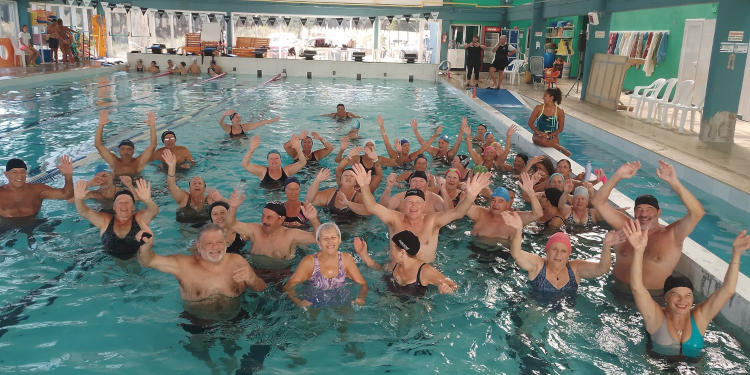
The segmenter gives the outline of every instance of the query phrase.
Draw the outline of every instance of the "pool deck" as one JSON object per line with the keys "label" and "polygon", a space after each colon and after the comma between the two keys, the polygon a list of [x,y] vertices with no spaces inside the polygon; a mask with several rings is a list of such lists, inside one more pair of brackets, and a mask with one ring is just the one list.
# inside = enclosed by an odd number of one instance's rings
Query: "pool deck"
{"label": "pool deck", "polygon": [[84,61],[86,62],[74,63],[47,63],[36,66],[18,67],[10,67],[0,68],[0,80],[11,80],[49,74],[56,73],[82,70],[83,69],[94,69],[102,67],[100,62],[92,61]]}
{"label": "pool deck", "polygon": [[[735,132],[735,143],[731,145],[705,143],[698,140],[697,134],[681,134],[675,131],[659,128],[658,124],[653,124],[633,117],[632,112],[614,111],[579,100],[580,94],[573,90],[567,98],[563,97],[562,106],[568,114],[614,135],[628,140],[651,151],[697,171],[746,193],[750,194],[750,122],[738,120]],[[544,91],[540,86],[534,87],[529,84],[522,83],[517,85],[504,85],[507,89],[515,91],[527,99],[540,102]],[[459,71],[451,75],[450,83],[463,90],[463,76]],[[561,79],[559,87],[565,95],[576,80]],[[623,94],[621,100],[626,104],[628,96]],[[694,128],[698,129],[699,115]],[[488,82],[482,78],[482,83]]]}

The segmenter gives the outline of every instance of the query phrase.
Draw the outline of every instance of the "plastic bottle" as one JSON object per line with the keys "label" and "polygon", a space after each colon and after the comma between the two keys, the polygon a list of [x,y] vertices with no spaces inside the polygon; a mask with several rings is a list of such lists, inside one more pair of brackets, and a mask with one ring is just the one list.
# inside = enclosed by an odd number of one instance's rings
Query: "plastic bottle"
{"label": "plastic bottle", "polygon": [[590,177],[591,177],[592,167],[592,166],[590,161],[588,161],[585,167],[585,172],[584,176],[583,181],[589,181]]}
{"label": "plastic bottle", "polygon": [[239,193],[244,193],[246,189],[247,183],[245,179],[243,177],[234,187],[234,189]]}

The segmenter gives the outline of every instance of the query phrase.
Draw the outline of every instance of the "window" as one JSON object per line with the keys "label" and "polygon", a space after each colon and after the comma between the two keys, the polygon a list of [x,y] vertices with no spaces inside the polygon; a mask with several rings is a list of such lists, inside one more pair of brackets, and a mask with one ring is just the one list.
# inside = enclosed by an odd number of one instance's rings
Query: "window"
{"label": "window", "polygon": [[155,37],[155,44],[163,44],[169,47],[173,47],[172,38],[172,26],[171,19],[170,15],[164,13],[160,15],[159,13],[154,13]]}

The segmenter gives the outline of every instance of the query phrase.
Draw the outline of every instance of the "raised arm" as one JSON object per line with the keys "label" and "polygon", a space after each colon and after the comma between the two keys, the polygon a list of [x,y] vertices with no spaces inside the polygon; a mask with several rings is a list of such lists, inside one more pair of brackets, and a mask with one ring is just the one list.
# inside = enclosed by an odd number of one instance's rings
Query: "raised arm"
{"label": "raised arm", "polygon": [[113,168],[116,164],[118,157],[110,151],[103,143],[103,130],[105,125],[109,123],[108,114],[108,110],[104,109],[99,111],[99,121],[95,137],[95,146],[101,157]]}
{"label": "raised arm", "polygon": [[92,210],[84,203],[87,192],[87,181],[81,180],[75,184],[74,193],[74,201],[76,208],[80,215],[102,231],[108,226],[111,215],[104,213]]}
{"label": "raised arm", "polygon": [[386,183],[384,191],[382,193],[378,203],[386,207],[390,207],[391,192],[393,187],[396,183],[398,179],[395,173],[391,173],[386,179]]}
{"label": "raised arm", "polygon": [[633,249],[633,253],[632,262],[630,268],[630,286],[637,308],[643,317],[646,330],[650,333],[655,333],[659,328],[664,318],[664,314],[660,306],[651,296],[644,284],[642,272],[643,266],[643,256],[648,240],[648,236],[646,232],[641,231],[640,224],[636,221],[628,220],[622,228],[628,241]]}
{"label": "raised arm", "polygon": [[138,179],[135,183],[135,189],[131,192],[140,200],[146,204],[146,210],[141,210],[136,213],[136,218],[141,220],[142,223],[147,224],[159,213],[159,207],[151,198],[151,184],[143,179]]}
{"label": "raised arm", "polygon": [[349,145],[349,138],[345,136],[341,139],[339,151],[336,156],[335,160],[336,164],[341,162],[343,158],[343,154],[348,147]]}
{"label": "raised arm", "polygon": [[318,173],[310,186],[307,191],[304,201],[312,203],[313,205],[320,206],[326,205],[328,202],[318,198],[321,194],[319,194],[319,188],[321,182],[328,179],[331,174],[330,169],[326,168],[322,168]]}
{"label": "raised arm", "polygon": [[252,154],[256,151],[260,144],[260,138],[257,134],[251,138],[248,150],[244,156],[241,163],[242,167],[247,171],[254,175],[260,179],[264,177],[267,167],[262,166],[251,163]]}
{"label": "raised arm", "polygon": [[564,184],[563,193],[561,197],[558,202],[558,209],[561,213],[561,217],[566,218],[571,214],[572,208],[570,204],[568,204],[570,194],[573,190],[573,181],[566,178]]}
{"label": "raised arm", "polygon": [[471,177],[466,183],[466,188],[462,198],[458,205],[456,207],[440,212],[435,213],[436,217],[435,222],[436,226],[441,227],[466,215],[469,210],[473,205],[480,191],[489,185],[491,174],[489,173],[480,173]]}
{"label": "raised arm", "polygon": [[412,119],[410,125],[412,130],[420,145],[424,145],[425,141],[423,137],[421,135],[418,130],[418,124],[416,119]]}
{"label": "raised arm", "polygon": [[738,277],[741,255],[750,248],[750,236],[747,235],[747,231],[743,230],[734,240],[732,250],[732,255],[722,285],[708,297],[708,299],[696,306],[694,314],[696,322],[701,333],[704,333],[708,324],[720,311],[723,307],[730,299],[735,292]]}
{"label": "raised arm", "polygon": [[529,274],[534,274],[538,273],[545,261],[537,255],[522,250],[522,230],[523,224],[521,219],[516,212],[508,211],[501,212],[501,214],[506,225],[515,230],[515,232],[511,242],[510,251],[511,255],[518,265],[518,266]]}
{"label": "raised arm", "polygon": [[[454,143],[452,147],[449,151],[447,156],[450,162],[457,154],[460,148],[461,143],[463,140],[464,133],[460,129],[457,136],[457,140]],[[466,116],[462,118],[461,129],[464,126],[468,127]]]}
{"label": "raised arm", "polygon": [[688,211],[686,216],[671,224],[670,227],[674,227],[674,237],[677,243],[681,243],[693,230],[697,224],[704,215],[705,211],[702,205],[680,182],[677,177],[673,166],[661,160],[660,159],[658,168],[656,172],[658,177],[668,183],[684,204]]}
{"label": "raised arm", "polygon": [[156,269],[162,272],[168,273],[173,275],[179,277],[180,266],[176,256],[161,256],[154,253],[153,248],[153,238],[151,234],[147,232],[142,231],[136,234],[136,240],[140,240],[142,244],[139,249],[137,255],[139,263],[143,266]]}
{"label": "raised arm", "polygon": [[599,190],[596,195],[592,198],[591,202],[603,219],[615,230],[622,228],[630,220],[627,216],[610,205],[607,201],[611,192],[619,181],[623,179],[627,179],[633,177],[641,166],[640,161],[626,163],[619,168]]}
{"label": "raised arm", "polygon": [[475,151],[472,145],[471,135],[470,133],[471,129],[466,125],[464,127],[462,123],[462,131],[466,136],[466,143],[468,152],[475,164],[479,165],[483,164],[483,159],[481,155]]}
{"label": "raised arm", "polygon": [[302,244],[307,244],[315,242],[315,236],[314,232],[317,230],[321,223],[318,217],[317,210],[310,202],[305,202],[300,208],[303,214],[309,221],[313,227],[313,232],[301,231],[300,229],[299,232],[308,233],[313,237],[310,238],[309,236],[302,238]]}
{"label": "raised arm", "polygon": [[310,135],[315,139],[319,140],[324,146],[325,148],[314,151],[314,155],[317,160],[320,160],[327,156],[333,152],[334,148],[333,144],[324,138],[318,133],[313,131]]}
{"label": "raised arm", "polygon": [[57,167],[58,169],[64,177],[65,181],[63,188],[53,188],[46,185],[41,185],[44,187],[40,193],[40,196],[45,199],[70,199],[74,194],[74,190],[72,177],[73,173],[73,165],[71,157],[64,154],[60,159],[60,163]]}
{"label": "raised arm", "polygon": [[428,141],[421,145],[420,149],[411,153],[409,156],[411,161],[412,160],[418,155],[424,152],[431,147],[432,143],[435,141],[442,131],[443,127],[441,124],[435,131],[434,133]]}
{"label": "raised arm", "polygon": [[147,123],[149,127],[150,131],[150,142],[142,154],[137,157],[138,167],[139,171],[143,169],[148,163],[151,159],[151,157],[155,150],[157,145],[156,124],[155,115],[153,111],[149,111],[147,115]]}
{"label": "raised arm", "polygon": [[623,233],[616,231],[609,231],[605,236],[602,247],[602,251],[598,262],[590,260],[575,260],[571,261],[571,265],[575,268],[576,273],[580,279],[589,278],[595,278],[603,275],[610,270],[612,258],[611,253],[612,247],[626,241]]}
{"label": "raised arm", "polygon": [[355,251],[366,265],[370,268],[378,271],[383,270],[384,266],[374,261],[368,252],[368,246],[366,242],[358,237],[354,237],[354,249]]}
{"label": "raised arm", "polygon": [[296,150],[297,157],[298,155],[298,160],[294,163],[290,165],[283,167],[284,171],[287,176],[291,176],[295,174],[305,166],[307,162],[307,159],[301,149],[301,144],[297,138],[292,147]]}
{"label": "raised arm", "polygon": [[367,210],[376,216],[387,225],[390,226],[395,223],[398,218],[399,213],[389,209],[377,203],[372,193],[369,188],[371,177],[369,172],[365,171],[364,167],[360,164],[354,164],[353,169],[357,183],[360,187],[363,204]]}
{"label": "raised arm", "polygon": [[184,191],[177,186],[176,181],[175,172],[176,174],[176,159],[173,153],[169,149],[163,150],[163,158],[168,167],[166,181],[168,189],[171,195],[179,207],[184,207],[187,203],[188,198],[189,200],[189,195]]}
{"label": "raised arm", "polygon": [[522,220],[524,226],[532,222],[537,220],[543,216],[543,210],[537,195],[534,191],[534,183],[531,177],[526,172],[522,172],[519,177],[520,186],[523,192],[528,195],[531,206],[531,211],[521,212],[519,214]]}
{"label": "raised arm", "polygon": [[384,119],[379,113],[376,119],[379,126],[382,138],[385,144],[387,152],[390,157],[394,159],[398,158],[398,152],[396,152],[390,144],[390,141],[386,132],[384,125]]}
{"label": "raised arm", "polygon": [[262,126],[276,122],[280,120],[280,116],[277,116],[271,119],[262,120],[257,122],[253,122],[243,123],[241,126],[243,130],[243,131],[247,132],[253,130]]}
{"label": "raised arm", "polygon": [[225,133],[230,134],[231,132],[231,125],[225,123],[224,120],[227,116],[231,116],[233,114],[237,112],[232,109],[229,109],[219,118],[218,123],[225,132]]}

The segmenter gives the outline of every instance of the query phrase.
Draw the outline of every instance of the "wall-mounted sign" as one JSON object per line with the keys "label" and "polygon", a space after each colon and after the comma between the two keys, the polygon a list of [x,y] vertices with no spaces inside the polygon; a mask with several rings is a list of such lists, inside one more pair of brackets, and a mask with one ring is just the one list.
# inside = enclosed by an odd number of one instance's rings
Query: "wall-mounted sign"
{"label": "wall-mounted sign", "polygon": [[599,38],[600,39],[605,38],[605,31],[601,30],[597,30],[596,32],[595,30],[595,38]]}
{"label": "wall-mounted sign", "polygon": [[735,43],[734,49],[734,53],[747,54],[748,52],[748,43]]}
{"label": "wall-mounted sign", "polygon": [[720,48],[720,52],[723,53],[733,53],[734,51],[734,43],[726,42],[721,42]]}
{"label": "wall-mounted sign", "polygon": [[534,33],[535,37],[542,37],[543,33],[544,32],[536,32]]}
{"label": "wall-mounted sign", "polygon": [[729,31],[727,41],[732,42],[742,42],[743,40],[744,35],[744,31]]}

